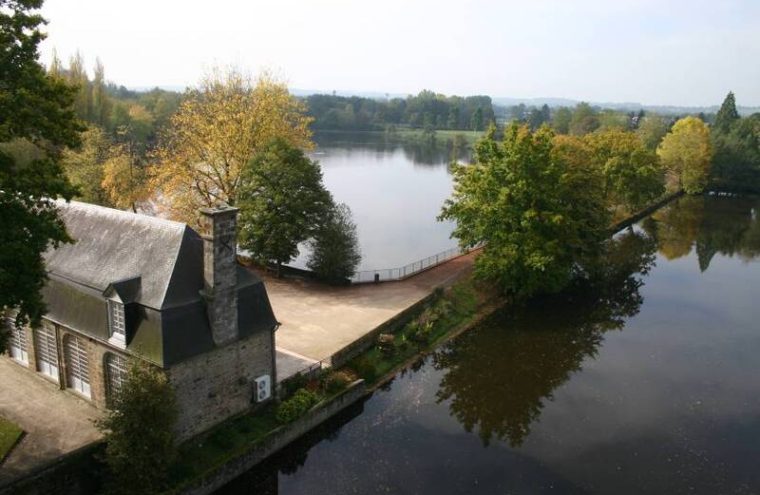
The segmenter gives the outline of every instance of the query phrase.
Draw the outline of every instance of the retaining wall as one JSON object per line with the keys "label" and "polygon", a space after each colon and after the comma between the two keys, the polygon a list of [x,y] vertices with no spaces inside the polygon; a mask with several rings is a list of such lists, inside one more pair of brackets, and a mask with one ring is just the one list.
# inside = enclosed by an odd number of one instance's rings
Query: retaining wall
{"label": "retaining wall", "polygon": [[303,416],[292,423],[281,427],[270,434],[247,453],[227,462],[221,467],[193,482],[191,486],[177,491],[181,495],[204,495],[212,493],[249,470],[262,461],[349,406],[363,398],[367,391],[363,380],[358,380],[352,384],[344,392],[327,402],[318,404]]}

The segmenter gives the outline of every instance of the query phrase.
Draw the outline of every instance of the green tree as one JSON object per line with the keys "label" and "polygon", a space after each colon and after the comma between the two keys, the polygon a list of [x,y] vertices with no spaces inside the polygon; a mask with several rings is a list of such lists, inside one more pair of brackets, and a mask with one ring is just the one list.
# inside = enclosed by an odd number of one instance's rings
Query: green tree
{"label": "green tree", "polygon": [[173,389],[164,374],[154,366],[132,362],[125,380],[112,399],[111,407],[106,416],[97,422],[98,428],[103,432],[107,443],[105,459],[111,476],[110,492],[124,494],[159,493],[168,488],[168,472],[176,454],[174,429],[177,416],[176,400]]}
{"label": "green tree", "polygon": [[582,102],[577,105],[573,111],[569,126],[569,133],[573,135],[584,135],[595,131],[600,125],[599,119],[595,110],[587,103]]}
{"label": "green tree", "polygon": [[[14,308],[18,310],[16,322],[38,324],[44,311],[44,305],[40,292],[46,277],[42,255],[48,248],[70,241],[52,198],[63,197],[69,200],[76,191],[66,179],[58,162],[61,147],[78,145],[80,127],[71,108],[75,92],[60,79],[47,76],[43,67],[38,62],[38,45],[44,37],[39,28],[45,21],[35,11],[41,7],[42,0],[0,0],[0,126],[0,143],[8,144],[0,149],[0,309]],[[33,152],[21,156],[12,149],[19,144]]]}
{"label": "green tree", "polygon": [[729,92],[725,98],[717,114],[716,115],[714,127],[717,132],[724,133],[728,133],[736,121],[737,122],[740,118],[736,106],[734,92]]}
{"label": "green tree", "polygon": [[241,172],[237,205],[240,209],[240,245],[251,252],[252,256],[261,262],[275,262],[280,276],[282,264],[288,262],[298,254],[298,244],[312,237],[326,217],[333,203],[331,196],[322,183],[322,173],[318,163],[309,159],[301,150],[292,146],[283,139],[276,138],[255,155]]}
{"label": "green tree", "polygon": [[111,142],[105,131],[98,127],[92,126],[82,134],[82,142],[80,148],[70,148],[63,151],[61,163],[69,181],[78,188],[77,197],[85,202],[107,206],[111,204],[102,186],[104,175],[104,164],[110,155]]}
{"label": "green tree", "polygon": [[439,219],[455,220],[457,225],[453,233],[462,247],[471,247],[484,243],[484,250],[475,261],[476,276],[496,282],[505,293],[518,297],[527,297],[537,293],[557,291],[566,285],[578,268],[598,254],[610,220],[601,192],[601,177],[589,166],[573,164],[553,152],[553,133],[545,127],[533,134],[526,128],[514,124],[505,130],[503,142],[496,142],[492,132],[476,145],[474,161],[470,166],[454,166],[455,189],[452,198],[446,201]]}
{"label": "green tree", "polygon": [[729,189],[756,192],[760,192],[760,113],[741,119],[734,124],[730,132],[726,133],[712,133],[714,153],[711,175],[716,186]]}
{"label": "green tree", "polygon": [[570,123],[572,119],[572,112],[569,108],[565,107],[561,107],[555,111],[552,120],[552,128],[559,134],[569,134],[570,128]]}
{"label": "green tree", "polygon": [[106,91],[104,68],[100,59],[96,59],[96,63],[94,71],[94,78],[92,84],[92,93],[91,97],[92,103],[92,111],[91,120],[95,122],[98,126],[104,127],[108,125],[110,117],[111,105],[110,99]]}
{"label": "green tree", "polygon": [[350,208],[346,205],[341,203],[331,209],[325,221],[319,226],[310,242],[311,252],[307,265],[319,278],[329,281],[341,282],[352,277],[361,261],[361,257],[355,223],[353,221]]}
{"label": "green tree", "polygon": [[702,193],[708,182],[712,155],[709,129],[706,124],[696,117],[686,117],[676,122],[671,131],[662,141],[657,151],[668,176],[668,184],[671,189],[681,189],[690,194]]}
{"label": "green tree", "polygon": [[660,116],[649,112],[643,119],[639,121],[639,125],[636,132],[643,144],[650,150],[655,151],[664,137],[668,132],[669,128],[668,123]]}
{"label": "green tree", "polygon": [[592,158],[604,176],[605,182],[604,190],[609,206],[623,206],[629,211],[641,208],[661,196],[664,191],[664,173],[656,153],[647,149],[634,133],[618,130],[608,130],[586,135],[584,139],[592,150]]}

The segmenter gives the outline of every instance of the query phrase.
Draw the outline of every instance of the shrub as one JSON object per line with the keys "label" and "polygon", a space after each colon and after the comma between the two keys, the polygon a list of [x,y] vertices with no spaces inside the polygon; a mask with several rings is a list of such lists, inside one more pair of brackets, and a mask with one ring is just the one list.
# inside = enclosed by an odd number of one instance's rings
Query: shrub
{"label": "shrub", "polygon": [[291,398],[281,403],[277,410],[276,417],[279,422],[284,424],[292,422],[300,417],[319,401],[319,397],[314,393],[302,388],[297,391]]}
{"label": "shrub", "polygon": [[340,371],[336,371],[331,373],[325,378],[323,386],[326,393],[330,394],[334,394],[346,388],[352,381],[348,374],[344,372]]}
{"label": "shrub", "polygon": [[373,382],[377,377],[377,370],[375,364],[366,356],[362,356],[355,360],[353,366],[352,366],[358,375],[369,382]]}

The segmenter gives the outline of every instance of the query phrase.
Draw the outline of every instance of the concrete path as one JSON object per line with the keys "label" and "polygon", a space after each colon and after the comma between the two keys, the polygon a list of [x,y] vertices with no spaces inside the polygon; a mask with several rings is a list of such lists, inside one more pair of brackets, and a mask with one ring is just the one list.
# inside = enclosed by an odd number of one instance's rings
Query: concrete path
{"label": "concrete path", "polygon": [[318,361],[329,357],[342,348],[430,294],[436,287],[449,285],[464,274],[471,273],[475,252],[457,258],[403,281],[355,285],[344,287],[330,287],[312,281],[296,279],[278,279],[265,274],[258,274],[264,278],[269,297],[276,317],[282,325],[276,332],[276,344],[278,348],[278,374],[281,378],[288,374],[280,371],[280,353],[294,354],[308,360]]}
{"label": "concrete path", "polygon": [[92,422],[101,415],[96,408],[87,402],[59,389],[56,385],[17,364],[4,355],[0,360],[0,415],[21,427],[27,433],[0,467],[0,485],[15,477],[94,441],[102,437]]}

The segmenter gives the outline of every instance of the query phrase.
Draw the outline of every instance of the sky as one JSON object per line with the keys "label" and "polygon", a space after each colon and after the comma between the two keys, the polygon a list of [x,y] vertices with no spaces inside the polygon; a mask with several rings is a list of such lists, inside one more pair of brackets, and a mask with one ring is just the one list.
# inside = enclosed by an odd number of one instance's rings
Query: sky
{"label": "sky", "polygon": [[731,89],[742,106],[760,106],[760,0],[498,0],[384,0],[380,2],[353,0],[196,1],[192,0],[46,0],[41,13],[48,21],[48,38],[41,46],[42,61],[48,64],[54,48],[64,63],[79,49],[91,69],[97,56],[104,62],[107,80],[130,87],[183,87],[196,85],[204,73],[232,64],[254,75],[262,70],[270,70],[293,88],[324,91],[365,91],[411,95],[425,88],[446,94],[525,98],[558,97],[598,102],[635,102],[651,105],[717,105]]}

